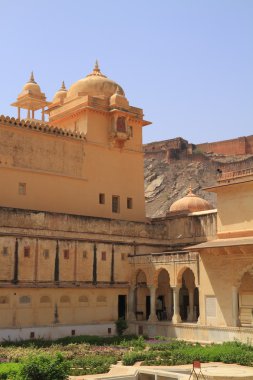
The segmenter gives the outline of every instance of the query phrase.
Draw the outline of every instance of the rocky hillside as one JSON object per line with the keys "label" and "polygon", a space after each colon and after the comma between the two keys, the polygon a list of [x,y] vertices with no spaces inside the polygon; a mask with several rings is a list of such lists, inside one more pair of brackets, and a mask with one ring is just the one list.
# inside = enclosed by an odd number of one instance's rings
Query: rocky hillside
{"label": "rocky hillside", "polygon": [[246,167],[253,166],[253,155],[224,155],[210,152],[208,153],[198,152],[187,157],[168,160],[168,155],[164,154],[159,154],[162,152],[146,152],[144,146],[145,156],[144,166],[145,186],[146,212],[148,217],[158,217],[165,216],[173,202],[181,198],[186,195],[190,185],[194,193],[207,200],[216,208],[216,195],[202,189],[216,183],[217,174],[217,169],[221,168],[223,172],[228,171],[239,170]]}

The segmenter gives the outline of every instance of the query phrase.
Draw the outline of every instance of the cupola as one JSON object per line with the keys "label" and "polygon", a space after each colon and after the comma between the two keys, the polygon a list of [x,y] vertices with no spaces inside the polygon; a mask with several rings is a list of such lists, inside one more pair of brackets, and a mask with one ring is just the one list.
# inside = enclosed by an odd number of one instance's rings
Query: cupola
{"label": "cupola", "polygon": [[55,94],[53,99],[53,103],[60,102],[64,101],[63,100],[67,95],[67,90],[64,82],[63,80],[61,87]]}
{"label": "cupola", "polygon": [[40,87],[36,81],[35,81],[33,72],[32,71],[30,78],[23,88],[21,93],[17,96],[17,101],[11,104],[13,106],[18,108],[18,119],[20,119],[20,109],[27,109],[27,119],[35,119],[35,111],[42,109],[42,119],[44,122],[45,107],[49,104],[46,100],[46,97],[44,93],[42,93]]}
{"label": "cupola", "polygon": [[193,193],[191,187],[190,187],[188,191],[188,194],[182,198],[174,202],[171,206],[169,211],[172,212],[177,212],[184,211],[193,212],[204,211],[208,210],[213,209],[212,205],[209,202]]}

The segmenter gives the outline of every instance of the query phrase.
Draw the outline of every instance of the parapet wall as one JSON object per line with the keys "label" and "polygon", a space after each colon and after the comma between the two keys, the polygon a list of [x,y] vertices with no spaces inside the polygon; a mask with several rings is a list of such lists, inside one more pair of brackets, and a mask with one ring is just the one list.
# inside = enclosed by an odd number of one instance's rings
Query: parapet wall
{"label": "parapet wall", "polygon": [[246,137],[241,137],[234,139],[227,140],[208,143],[199,144],[198,143],[197,148],[203,152],[208,153],[213,153],[229,155],[238,155],[253,154],[253,136],[248,136]]}
{"label": "parapet wall", "polygon": [[166,140],[158,142],[155,142],[144,145],[144,150],[145,156],[150,158],[152,157],[160,160],[164,160],[168,162],[175,160],[183,160],[181,159],[190,160],[204,161],[207,159],[202,153],[210,153],[226,155],[242,155],[253,154],[253,135],[249,136],[245,136],[234,139],[220,141],[208,143],[197,144],[195,145],[185,140],[180,137],[173,139]]}

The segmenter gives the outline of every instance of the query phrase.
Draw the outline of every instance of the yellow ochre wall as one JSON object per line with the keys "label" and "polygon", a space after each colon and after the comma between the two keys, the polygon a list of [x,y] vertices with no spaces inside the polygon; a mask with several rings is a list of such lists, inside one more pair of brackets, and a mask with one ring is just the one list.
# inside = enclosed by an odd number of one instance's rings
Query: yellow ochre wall
{"label": "yellow ochre wall", "polygon": [[[0,206],[83,215],[87,215],[126,220],[141,221],[145,220],[144,190],[142,140],[141,126],[133,126],[133,137],[121,148],[114,146],[109,138],[109,131],[112,119],[105,113],[89,112],[89,116],[87,138],[79,139],[32,130],[22,127],[0,124],[0,138],[2,142],[0,149],[0,180],[5,185],[0,188]],[[120,213],[112,213],[112,195],[120,196]],[[26,183],[26,195],[19,195],[19,183]],[[105,193],[105,204],[99,204],[99,193]],[[133,198],[133,209],[127,209],[127,198]]]}
{"label": "yellow ochre wall", "polygon": [[218,210],[217,221],[217,228],[218,234],[227,234],[223,236],[228,238],[230,233],[236,237],[236,233],[239,237],[241,233],[243,236],[252,235],[253,231],[253,221],[252,217],[253,203],[252,195],[253,183],[251,180],[250,182],[238,183],[234,183],[230,185],[216,188],[218,205],[217,206]]}

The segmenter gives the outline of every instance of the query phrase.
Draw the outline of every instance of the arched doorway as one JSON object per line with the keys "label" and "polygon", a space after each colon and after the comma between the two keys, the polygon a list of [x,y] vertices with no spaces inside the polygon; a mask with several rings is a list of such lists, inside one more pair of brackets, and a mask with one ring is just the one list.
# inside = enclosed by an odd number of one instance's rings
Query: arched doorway
{"label": "arched doorway", "polygon": [[158,280],[157,284],[158,284],[156,295],[156,313],[158,320],[162,321],[165,320],[170,320],[172,319],[173,311],[173,297],[172,290],[170,286],[170,278],[168,273],[165,269],[161,269],[158,276]]}
{"label": "arched doorway", "polygon": [[146,320],[149,318],[150,312],[150,292],[148,287],[147,286],[147,279],[146,275],[144,271],[141,270],[137,272],[136,279],[136,310],[135,312],[137,321],[138,320]]}
{"label": "arched doorway", "polygon": [[239,316],[240,324],[243,325],[252,325],[253,323],[253,269],[248,271],[242,276],[242,277],[239,288]]}
{"label": "arched doorway", "polygon": [[179,307],[181,320],[184,322],[197,322],[199,315],[199,293],[195,283],[195,277],[193,272],[190,268],[186,268],[182,274],[181,287],[179,293]]}

